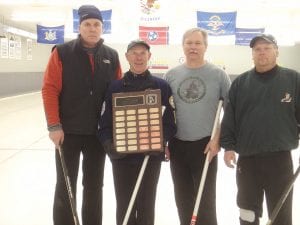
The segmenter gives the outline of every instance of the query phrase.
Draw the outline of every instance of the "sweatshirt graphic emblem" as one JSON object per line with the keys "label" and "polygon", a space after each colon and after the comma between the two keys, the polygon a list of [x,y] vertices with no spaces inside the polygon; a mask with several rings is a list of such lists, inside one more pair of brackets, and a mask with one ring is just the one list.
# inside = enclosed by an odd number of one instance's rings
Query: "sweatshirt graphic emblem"
{"label": "sweatshirt graphic emblem", "polygon": [[201,79],[197,77],[191,77],[183,80],[179,85],[177,92],[178,95],[181,99],[182,100],[187,103],[194,103],[200,101],[205,94],[206,92],[206,87],[202,79]]}
{"label": "sweatshirt graphic emblem", "polygon": [[281,100],[281,102],[291,102],[292,100],[292,98],[290,94],[289,93],[285,93],[284,99],[283,97]]}

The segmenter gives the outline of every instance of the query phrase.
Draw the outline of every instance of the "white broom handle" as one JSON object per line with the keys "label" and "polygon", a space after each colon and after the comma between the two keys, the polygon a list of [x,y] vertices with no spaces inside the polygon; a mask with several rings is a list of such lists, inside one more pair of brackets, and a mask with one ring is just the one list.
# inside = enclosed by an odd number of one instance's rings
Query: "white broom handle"
{"label": "white broom handle", "polygon": [[143,177],[144,172],[148,162],[150,156],[148,155],[145,156],[145,157],[140,171],[138,177],[133,193],[128,206],[126,214],[123,221],[122,225],[127,225],[128,220],[131,213],[132,208],[135,201],[136,196],[139,189],[140,184]]}
{"label": "white broom handle", "polygon": [[[140,184],[144,174],[145,169],[147,165],[150,155],[146,155],[143,162],[141,169],[139,173],[138,178],[131,197],[128,208],[127,209],[126,214],[123,221],[122,225],[127,225],[129,217],[131,213],[133,205],[135,201],[136,196],[139,189]],[[166,107],[164,106],[162,106],[162,115],[164,114]]]}
{"label": "white broom handle", "polygon": [[[208,151],[203,169],[202,175],[198,191],[196,199],[193,213],[191,221],[191,225],[194,225],[196,221],[199,207],[203,191],[207,173],[209,164],[209,161],[210,151]],[[218,126],[221,109],[222,108],[223,100],[219,100],[218,106],[215,118],[212,132],[210,140],[212,140],[214,137],[216,133]]]}

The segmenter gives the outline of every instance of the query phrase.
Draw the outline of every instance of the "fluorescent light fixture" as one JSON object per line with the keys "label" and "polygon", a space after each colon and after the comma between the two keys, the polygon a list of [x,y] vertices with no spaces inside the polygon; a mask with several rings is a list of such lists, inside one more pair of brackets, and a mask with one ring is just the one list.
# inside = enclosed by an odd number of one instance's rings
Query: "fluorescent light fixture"
{"label": "fluorescent light fixture", "polygon": [[29,32],[16,28],[7,26],[6,31],[8,33],[10,33],[18,35],[25,37],[27,37],[33,39],[37,39],[37,35],[33,33]]}
{"label": "fluorescent light fixture", "polygon": [[20,12],[13,13],[11,19],[15,21],[22,21],[33,22],[37,22],[37,20],[41,21],[44,23],[52,23],[50,24],[58,23],[60,24],[65,22],[66,18],[66,15],[62,13],[56,12],[51,12],[37,11],[33,11],[29,13],[23,12],[24,13]]}

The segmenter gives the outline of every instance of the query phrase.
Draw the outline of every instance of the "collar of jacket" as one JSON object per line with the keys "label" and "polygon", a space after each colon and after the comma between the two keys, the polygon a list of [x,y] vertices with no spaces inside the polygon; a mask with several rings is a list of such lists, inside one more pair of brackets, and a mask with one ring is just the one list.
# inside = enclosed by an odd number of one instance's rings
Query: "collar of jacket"
{"label": "collar of jacket", "polygon": [[154,89],[156,86],[152,76],[149,70],[147,70],[142,74],[135,74],[130,71],[127,71],[124,75],[123,82],[125,89],[128,89],[128,91],[142,91],[148,89]]}
{"label": "collar of jacket", "polygon": [[[79,33],[77,40],[76,38],[76,46],[78,50],[85,51],[83,50],[87,48],[84,47],[83,48],[81,36]],[[104,42],[104,39],[100,38],[100,39],[97,43],[95,49],[95,51],[101,47],[99,46],[102,46]]]}

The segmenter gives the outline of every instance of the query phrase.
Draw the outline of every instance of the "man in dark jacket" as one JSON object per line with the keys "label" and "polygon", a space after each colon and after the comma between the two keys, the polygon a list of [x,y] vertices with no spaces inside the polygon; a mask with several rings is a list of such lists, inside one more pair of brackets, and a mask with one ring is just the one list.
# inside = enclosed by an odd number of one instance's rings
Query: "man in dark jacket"
{"label": "man in dark jacket", "polygon": [[[162,117],[163,137],[164,141],[167,141],[175,134],[176,130],[174,115],[174,106],[172,106],[172,92],[166,81],[158,77],[152,76],[148,68],[148,61],[151,55],[150,51],[150,47],[146,42],[139,40],[131,42],[128,46],[126,54],[126,58],[130,65],[129,71],[125,73],[123,79],[113,82],[108,90],[105,100],[104,111],[99,123],[99,137],[110,157],[112,164],[117,205],[117,213],[116,217],[117,225],[121,225],[124,219],[136,182],[143,161],[145,156],[143,153],[134,153],[128,154],[116,152],[115,147],[112,143],[113,139],[112,104],[112,94],[123,92],[134,92],[155,89],[160,89],[161,93],[161,102],[165,109]],[[135,202],[127,224],[146,225],[154,225],[154,220],[156,189],[161,167],[161,162],[164,158],[164,152],[160,153],[157,152],[150,156]],[[139,135],[135,140],[139,141]],[[152,127],[147,128],[152,129]]]}
{"label": "man in dark jacket", "polygon": [[[250,43],[252,50],[252,55],[255,67],[244,73],[234,80],[229,92],[229,101],[226,108],[221,128],[221,145],[225,150],[224,160],[228,167],[233,167],[232,163],[236,162],[235,152],[239,154],[237,165],[237,184],[238,190],[237,199],[237,203],[240,209],[240,225],[259,225],[259,219],[262,215],[262,203],[265,194],[269,216],[276,204],[279,200],[286,185],[293,175],[293,166],[290,150],[298,148],[298,128],[300,121],[300,74],[296,71],[278,66],[276,60],[278,56],[278,47],[275,38],[271,35],[263,35],[254,37]],[[292,192],[291,192],[273,224],[274,225],[292,225]]]}
{"label": "man in dark jacket", "polygon": [[[117,52],[109,47],[104,45],[101,37],[103,22],[99,9],[91,5],[84,5],[79,8],[78,12],[80,20],[79,30],[80,34],[78,38],[62,45],[57,46],[53,49],[45,72],[42,93],[50,140],[51,139],[56,147],[62,146],[64,156],[69,174],[72,189],[75,195],[81,152],[83,156],[82,166],[83,164],[83,188],[82,219],[83,225],[102,225],[102,191],[105,157],[105,153],[96,135],[97,131],[97,124],[100,112],[100,106],[104,99],[105,92],[111,81],[121,77],[121,69]],[[53,213],[54,225],[72,225],[74,224],[63,174],[58,152],[56,150],[56,165],[57,179],[54,202]]]}

